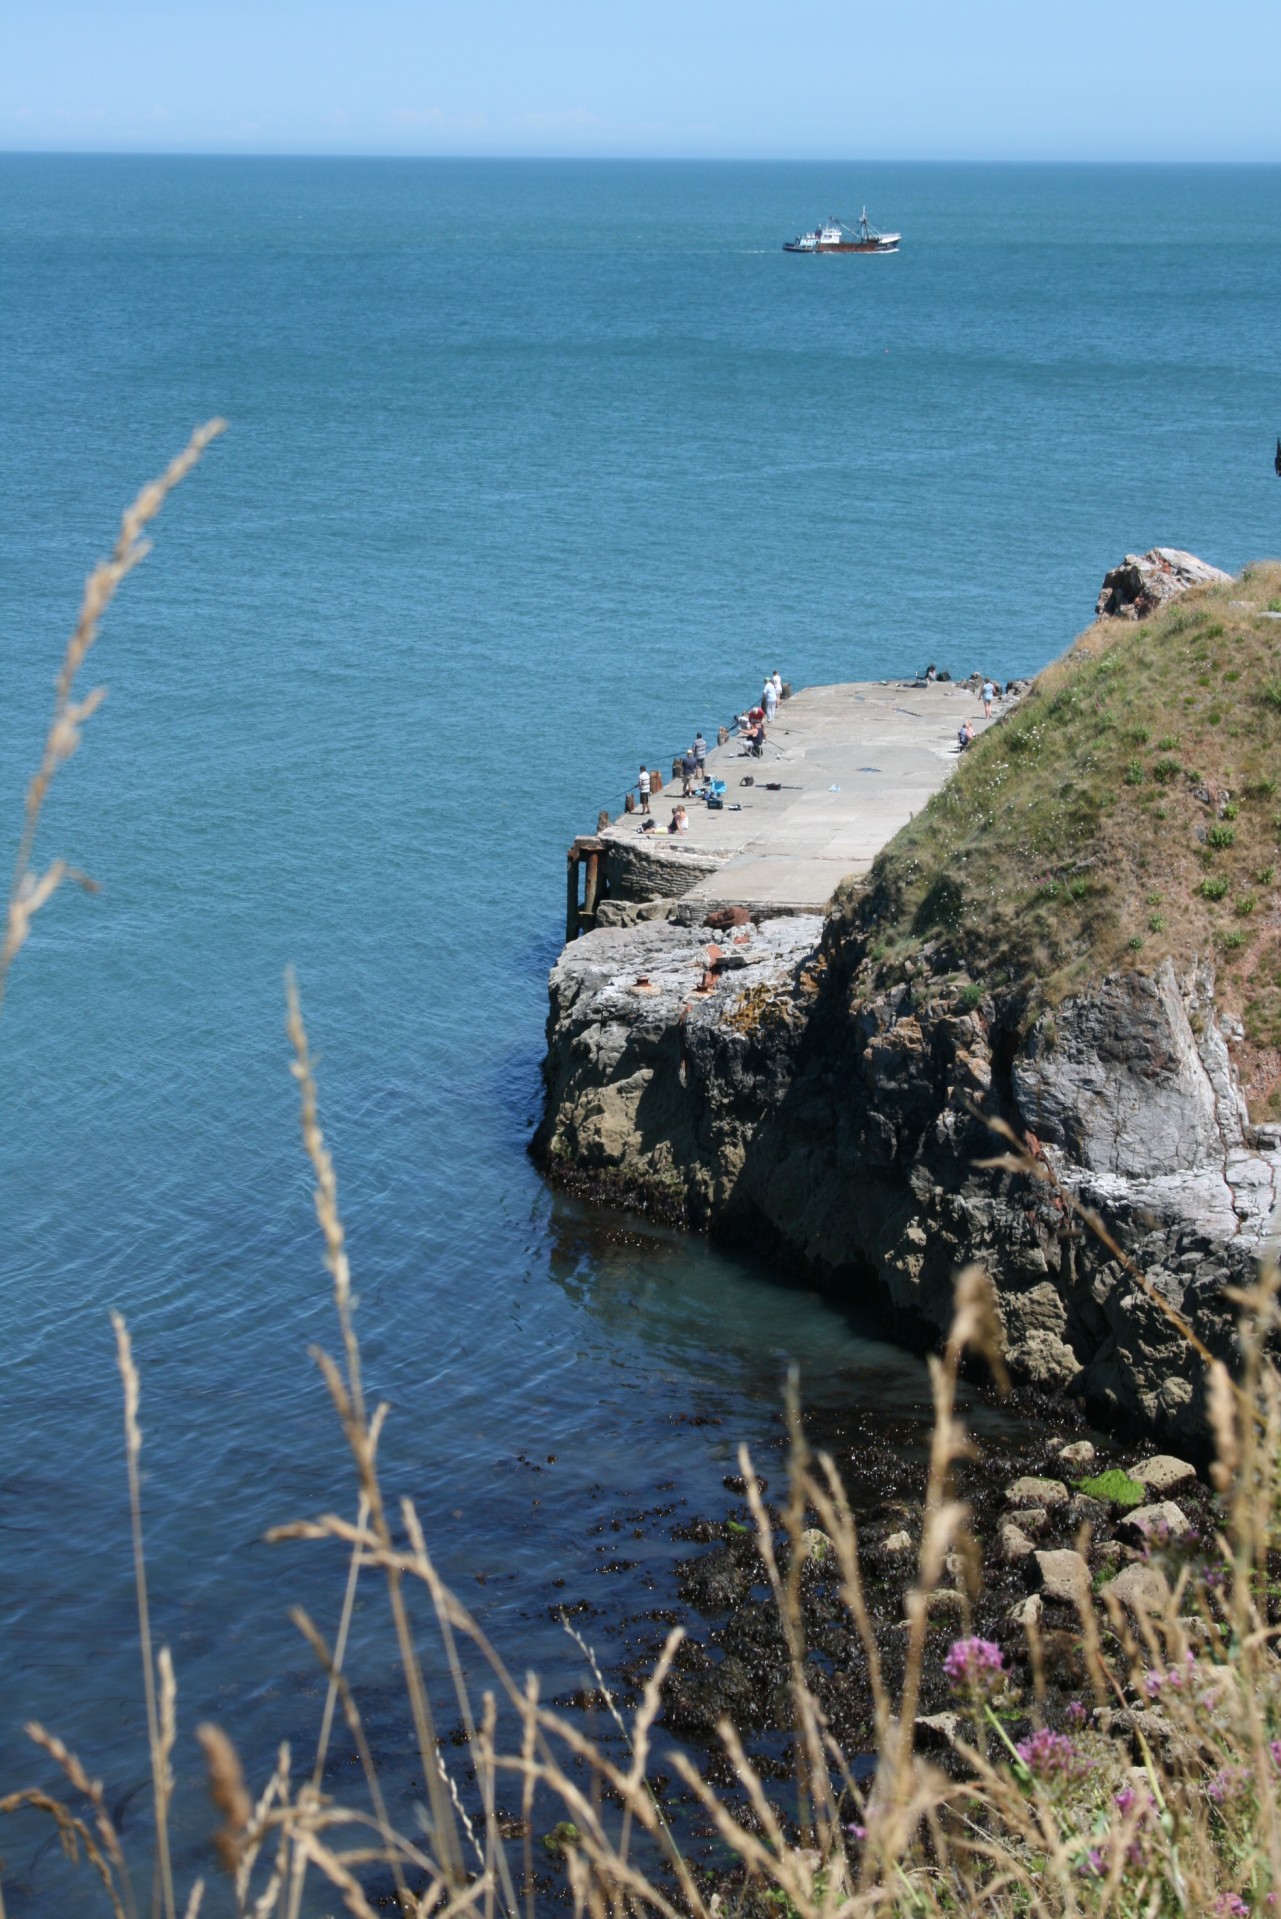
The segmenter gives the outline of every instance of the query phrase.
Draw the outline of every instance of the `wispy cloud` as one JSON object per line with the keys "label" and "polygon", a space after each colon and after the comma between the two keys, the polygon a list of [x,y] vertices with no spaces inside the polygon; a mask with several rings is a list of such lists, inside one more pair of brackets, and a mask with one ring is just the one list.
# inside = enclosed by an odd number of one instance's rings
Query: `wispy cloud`
{"label": "wispy cloud", "polygon": [[513,117],[510,123],[513,127],[536,132],[582,131],[601,131],[607,129],[608,123],[599,116],[583,108],[575,108],[557,111],[536,111],[523,113]]}
{"label": "wispy cloud", "polygon": [[455,133],[476,133],[486,131],[490,123],[484,114],[450,114],[437,105],[424,108],[395,108],[390,115],[391,123],[397,127]]}

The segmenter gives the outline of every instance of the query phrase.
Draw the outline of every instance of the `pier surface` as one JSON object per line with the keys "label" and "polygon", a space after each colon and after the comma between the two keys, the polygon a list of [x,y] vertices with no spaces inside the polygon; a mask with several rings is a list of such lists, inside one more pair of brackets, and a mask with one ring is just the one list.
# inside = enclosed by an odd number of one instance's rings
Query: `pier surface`
{"label": "pier surface", "polygon": [[726,786],[724,810],[712,810],[699,800],[686,802],[690,830],[676,839],[665,830],[681,794],[679,782],[668,784],[651,804],[659,831],[641,836],[639,814],[621,814],[600,836],[633,858],[642,845],[664,864],[683,855],[700,868],[718,862],[680,896],[692,906],[739,905],[774,913],[822,912],[842,879],[866,873],[875,855],[945,782],[958,757],[958,729],[968,717],[977,733],[985,729],[981,705],[970,683],[936,682],[926,686],[875,682],[809,687],[781,704],[760,760],[749,757],[736,737],[709,752],[708,767]]}

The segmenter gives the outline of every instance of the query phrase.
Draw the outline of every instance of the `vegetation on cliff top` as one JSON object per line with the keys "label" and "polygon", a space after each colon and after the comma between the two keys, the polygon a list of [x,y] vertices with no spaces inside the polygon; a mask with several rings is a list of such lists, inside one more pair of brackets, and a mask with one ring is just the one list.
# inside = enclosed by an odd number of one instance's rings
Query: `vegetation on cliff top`
{"label": "vegetation on cliff top", "polygon": [[1018,708],[974,743],[949,782],[877,858],[867,881],[838,897],[838,912],[869,941],[866,965],[882,979],[915,975],[925,950],[931,975],[965,973],[978,988],[1025,992],[1030,1008],[1045,1007],[1123,967],[1152,970],[1168,955],[1182,971],[1204,954],[1215,959],[1218,1002],[1245,1025],[1243,1080],[1255,1114],[1281,1112],[1281,619],[1281,564],[1249,567],[1238,581],[1188,594],[1143,623],[1100,621],[1042,674]]}

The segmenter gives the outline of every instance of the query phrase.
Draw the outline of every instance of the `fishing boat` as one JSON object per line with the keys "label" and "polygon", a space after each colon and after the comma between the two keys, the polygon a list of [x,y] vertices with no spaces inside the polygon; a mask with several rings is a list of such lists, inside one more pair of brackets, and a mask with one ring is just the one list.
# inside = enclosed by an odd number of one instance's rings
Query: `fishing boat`
{"label": "fishing boat", "polygon": [[783,250],[790,253],[816,254],[823,253],[851,253],[876,254],[897,253],[901,239],[900,233],[882,233],[870,226],[865,206],[856,225],[851,227],[834,217],[814,229],[784,243]]}

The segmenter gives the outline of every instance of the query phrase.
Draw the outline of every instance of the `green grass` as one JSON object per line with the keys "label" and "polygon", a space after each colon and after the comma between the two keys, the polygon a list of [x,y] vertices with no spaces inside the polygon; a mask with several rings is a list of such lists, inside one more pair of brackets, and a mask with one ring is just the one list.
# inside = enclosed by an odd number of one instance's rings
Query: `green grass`
{"label": "green grass", "polygon": [[[1242,593],[1237,582],[1186,595],[1143,623],[1100,622],[1042,674],[1019,708],[975,741],[946,785],[879,855],[868,877],[838,894],[836,916],[858,942],[852,954],[866,990],[901,980],[905,961],[914,960],[916,994],[934,972],[940,992],[953,990],[957,971],[984,982],[985,993],[1016,997],[1025,1020],[1126,966],[1150,970],[1168,955],[1182,969],[1206,953],[1218,955],[1220,1003],[1243,1018],[1251,1047],[1281,1045],[1281,952],[1274,889],[1281,821],[1274,804],[1281,758],[1281,631],[1228,602]],[[1232,903],[1256,897],[1255,918],[1262,936],[1249,942],[1225,932],[1223,920],[1252,910]],[[1249,569],[1252,599],[1281,591],[1281,564]],[[1253,1110],[1264,1111],[1275,1074],[1265,1084],[1246,1083]],[[1227,670],[1235,673],[1229,712],[1221,696]]]}

